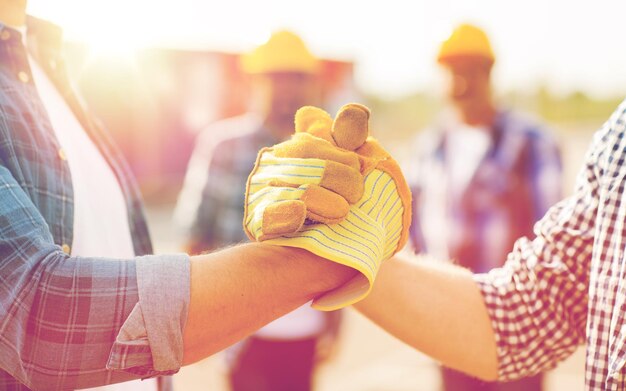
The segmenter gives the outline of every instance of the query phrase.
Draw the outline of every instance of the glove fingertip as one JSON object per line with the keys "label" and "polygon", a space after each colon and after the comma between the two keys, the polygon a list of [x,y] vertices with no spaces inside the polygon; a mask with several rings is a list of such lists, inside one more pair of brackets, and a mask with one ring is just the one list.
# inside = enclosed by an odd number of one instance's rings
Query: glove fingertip
{"label": "glove fingertip", "polygon": [[356,150],[365,143],[369,134],[369,119],[370,113],[368,108],[359,104],[349,104],[342,107],[338,113],[335,119],[332,130],[332,136],[338,147],[352,151]]}
{"label": "glove fingertip", "polygon": [[287,234],[297,232],[303,225],[306,218],[306,207],[305,203],[299,200],[285,200],[268,205],[263,212],[262,223],[262,231],[265,236],[274,236]]}
{"label": "glove fingertip", "polygon": [[306,205],[307,211],[307,218],[320,223],[329,224],[335,224],[341,222],[347,215],[350,209],[350,205],[344,197],[320,186],[316,185],[308,185],[301,198]]}
{"label": "glove fingertip", "polygon": [[312,106],[306,106],[299,108],[295,115],[295,133],[307,133],[334,143],[331,136],[332,119],[328,113],[322,109]]}

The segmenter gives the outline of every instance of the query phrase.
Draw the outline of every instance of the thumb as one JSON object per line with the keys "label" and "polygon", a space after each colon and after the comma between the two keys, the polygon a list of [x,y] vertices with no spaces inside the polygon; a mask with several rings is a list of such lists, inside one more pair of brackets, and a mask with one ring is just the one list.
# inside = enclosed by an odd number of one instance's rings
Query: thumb
{"label": "thumb", "polygon": [[342,106],[335,118],[332,130],[332,136],[336,144],[341,148],[354,151],[365,143],[369,134],[369,122],[370,110],[365,106],[360,104],[353,103]]}

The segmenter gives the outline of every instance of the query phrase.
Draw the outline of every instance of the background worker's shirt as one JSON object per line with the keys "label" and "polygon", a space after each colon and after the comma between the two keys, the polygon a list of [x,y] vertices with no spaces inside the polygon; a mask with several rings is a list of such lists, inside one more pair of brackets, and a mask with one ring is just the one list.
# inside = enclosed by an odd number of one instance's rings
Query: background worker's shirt
{"label": "background worker's shirt", "polygon": [[273,145],[281,141],[265,132],[262,128],[261,120],[255,115],[248,114],[220,121],[210,126],[198,135],[195,147],[189,162],[185,179],[175,210],[175,219],[188,238],[201,245],[203,251],[214,249],[248,240],[243,230],[243,210],[246,181],[254,165],[258,153],[261,148]]}
{"label": "background worker's shirt", "polygon": [[107,135],[84,110],[71,90],[63,64],[60,30],[51,24],[28,17],[28,41],[33,56],[46,72],[100,152],[117,179],[127,214],[126,224],[130,233],[133,252],[126,259],[68,255],[74,236],[74,190],[70,168],[35,84],[21,34],[0,24],[0,225],[0,318],[0,389],[22,390],[33,389],[72,389],[175,373],[182,364],[182,336],[189,300],[189,259],[187,255],[151,256],[152,248],[138,192],[127,167]]}
{"label": "background worker's shirt", "polygon": [[551,135],[544,131],[532,122],[510,112],[499,112],[492,130],[472,129],[456,121],[450,121],[439,128],[419,136],[412,169],[408,173],[414,200],[414,210],[411,237],[414,249],[419,252],[426,252],[442,259],[451,259],[477,272],[484,272],[501,265],[516,239],[531,234],[534,223],[540,219],[548,209],[561,198],[561,177],[562,169],[559,150]]}
{"label": "background worker's shirt", "polygon": [[447,134],[446,150],[446,154],[448,162],[449,190],[452,195],[456,197],[460,197],[470,183],[489,150],[492,145],[492,140],[488,128],[483,126],[479,127],[468,126],[464,124],[460,124],[455,129]]}
{"label": "background worker's shirt", "polygon": [[[244,204],[247,179],[254,166],[259,150],[283,142],[263,128],[259,118],[249,114],[224,120],[211,126],[200,134],[190,162],[185,182],[177,207],[177,217],[190,237],[205,249],[213,249],[237,243],[249,241],[243,229]],[[268,324],[255,334],[259,337],[270,339],[289,340],[314,337],[322,332],[325,326],[324,314],[311,308],[306,304],[296,310]]]}
{"label": "background worker's shirt", "polygon": [[496,338],[500,380],[505,380],[523,377],[552,368],[586,342],[585,390],[619,391],[626,388],[626,201],[626,100],[594,136],[578,177],[573,195],[553,206],[534,227],[535,239],[523,238],[517,241],[504,266],[474,277],[482,292]]}

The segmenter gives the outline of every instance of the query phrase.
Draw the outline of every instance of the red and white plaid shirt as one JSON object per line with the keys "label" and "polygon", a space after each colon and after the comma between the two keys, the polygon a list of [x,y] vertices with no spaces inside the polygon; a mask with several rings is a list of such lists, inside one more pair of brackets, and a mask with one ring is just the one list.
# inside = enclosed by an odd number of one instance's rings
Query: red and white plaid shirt
{"label": "red and white plaid shirt", "polygon": [[535,240],[519,239],[503,267],[475,277],[481,288],[497,339],[500,379],[509,380],[530,375],[553,367],[572,353],[580,344],[587,344],[585,377],[587,390],[626,390],[626,205],[625,193],[626,179],[626,100],[596,134],[586,157],[584,166],[578,177],[574,194],[551,208],[534,229],[536,236]]}

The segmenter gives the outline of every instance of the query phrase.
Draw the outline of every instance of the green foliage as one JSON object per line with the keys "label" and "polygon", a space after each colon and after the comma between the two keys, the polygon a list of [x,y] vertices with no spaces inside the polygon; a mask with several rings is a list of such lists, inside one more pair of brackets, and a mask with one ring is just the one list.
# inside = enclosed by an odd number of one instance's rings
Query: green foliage
{"label": "green foliage", "polygon": [[[575,92],[568,95],[562,96],[551,93],[547,88],[542,87],[531,93],[509,92],[498,96],[498,101],[506,107],[528,113],[560,129],[573,131],[582,128],[586,129],[591,124],[589,129],[593,130],[607,119],[624,98],[620,97],[594,97],[582,92]],[[365,96],[365,103],[373,110],[372,123],[373,134],[383,142],[401,143],[413,137],[416,133],[433,124],[443,108],[445,104],[441,99],[432,94],[422,92],[393,99],[387,99],[375,96]]]}
{"label": "green foliage", "polygon": [[506,94],[503,100],[512,107],[530,112],[551,123],[560,124],[560,123],[601,122],[605,121],[621,102],[625,97],[609,97],[597,98],[580,91],[574,92],[564,96],[552,94],[546,87],[542,87],[532,94],[510,93]]}

